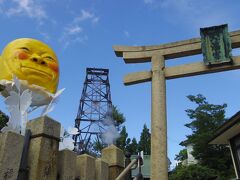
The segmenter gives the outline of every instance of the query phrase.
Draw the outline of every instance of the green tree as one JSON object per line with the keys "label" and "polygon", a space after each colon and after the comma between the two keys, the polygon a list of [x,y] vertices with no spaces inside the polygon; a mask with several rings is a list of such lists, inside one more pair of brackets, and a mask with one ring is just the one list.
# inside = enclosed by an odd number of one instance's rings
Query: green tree
{"label": "green tree", "polygon": [[[123,147],[125,147],[125,143],[124,141],[125,135],[127,138],[128,134],[126,132],[126,128],[120,126],[125,122],[125,118],[123,114],[123,113],[120,112],[116,106],[113,106],[112,109],[112,115],[113,123],[116,128],[118,131],[118,133],[121,129],[120,136],[119,140],[116,140],[116,145],[122,148]],[[106,147],[106,144],[103,143],[102,139],[95,139],[89,146],[88,151],[87,153],[95,156],[99,156],[101,154],[101,150]],[[124,144],[121,144],[122,143]]]}
{"label": "green tree", "polygon": [[193,150],[192,155],[199,161],[199,165],[205,168],[217,170],[216,171],[219,177],[225,179],[232,177],[233,173],[233,168],[229,148],[224,145],[208,145],[209,140],[214,134],[217,128],[226,121],[225,116],[225,108],[228,106],[225,104],[219,105],[209,104],[206,99],[203,95],[199,94],[195,96],[191,95],[187,96],[189,100],[197,105],[195,109],[186,109],[187,114],[192,121],[184,125],[192,130],[192,134],[187,136],[186,144],[193,144]]}
{"label": "green tree", "polygon": [[9,117],[0,110],[0,130],[5,126],[6,126],[7,121],[8,123]]}
{"label": "green tree", "polygon": [[186,159],[187,159],[187,149],[184,149],[180,151],[178,155],[176,155],[175,160],[182,162],[183,161]]}
{"label": "green tree", "polygon": [[144,124],[143,129],[141,133],[139,144],[139,151],[143,151],[145,155],[150,155],[151,153],[151,135],[149,131],[149,129],[148,129],[146,124]]}
{"label": "green tree", "polygon": [[120,127],[125,121],[126,120],[123,114],[123,113],[120,112],[116,106],[113,106],[112,111],[112,116],[115,123],[115,125],[118,129],[120,132]]}
{"label": "green tree", "polygon": [[89,148],[88,152],[86,152],[86,153],[91,155],[95,157],[100,157],[101,153],[101,151],[105,146],[102,142],[101,140],[96,138],[94,142],[91,144],[92,148]]}
{"label": "green tree", "polygon": [[134,138],[130,141],[132,142],[126,147],[126,151],[130,153],[132,155],[137,155],[138,153],[138,144],[136,138]]}
{"label": "green tree", "polygon": [[120,136],[117,140],[116,142],[116,146],[122,150],[124,151],[122,152],[126,152],[126,148],[129,144],[131,140],[130,139],[129,137],[128,139],[128,134],[126,130],[126,128],[127,127],[123,126],[121,132],[120,131]]}
{"label": "green tree", "polygon": [[183,166],[181,165],[177,167],[171,175],[170,173],[169,180],[200,180],[215,179],[216,175],[217,172],[215,170],[199,165],[195,165]]}

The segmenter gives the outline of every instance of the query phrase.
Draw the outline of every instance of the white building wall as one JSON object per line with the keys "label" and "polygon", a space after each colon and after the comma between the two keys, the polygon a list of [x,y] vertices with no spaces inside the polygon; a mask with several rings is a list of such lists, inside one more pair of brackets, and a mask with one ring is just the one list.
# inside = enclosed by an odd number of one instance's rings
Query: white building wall
{"label": "white building wall", "polygon": [[193,146],[190,144],[191,145],[187,145],[186,149],[187,147],[187,154],[188,158],[187,161],[187,165],[195,164],[199,163],[198,162],[194,157],[192,154],[193,150]]}

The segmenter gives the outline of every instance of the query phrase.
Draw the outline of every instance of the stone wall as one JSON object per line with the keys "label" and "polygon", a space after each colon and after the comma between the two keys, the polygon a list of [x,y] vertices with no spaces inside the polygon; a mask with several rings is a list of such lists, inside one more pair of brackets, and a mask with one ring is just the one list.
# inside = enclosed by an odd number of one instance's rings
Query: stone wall
{"label": "stone wall", "polygon": [[[124,168],[124,156],[122,151],[113,145],[103,149],[101,158],[95,158],[86,154],[78,155],[74,152],[66,149],[58,152],[60,137],[60,123],[46,116],[29,121],[26,128],[31,130],[31,135],[29,144],[28,153],[24,156],[22,156],[24,144],[24,136],[11,132],[0,133],[0,180],[23,180],[27,179],[32,180],[77,180],[75,179],[84,180],[114,180]],[[26,168],[19,167],[24,159],[26,164],[25,163]]]}

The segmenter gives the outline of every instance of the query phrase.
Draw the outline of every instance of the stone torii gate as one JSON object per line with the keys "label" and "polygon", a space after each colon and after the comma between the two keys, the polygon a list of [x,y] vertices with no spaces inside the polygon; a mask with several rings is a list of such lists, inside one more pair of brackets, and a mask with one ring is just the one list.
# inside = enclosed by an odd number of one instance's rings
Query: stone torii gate
{"label": "stone torii gate", "polygon": [[[218,72],[237,69],[240,69],[240,56],[232,57],[232,64],[225,64],[218,66],[208,66],[201,62],[193,63],[170,67],[165,67],[165,60],[182,57],[200,54],[202,53],[201,42],[201,38],[194,38],[192,39],[154,46],[113,46],[116,56],[123,57],[125,63],[140,63],[151,62],[152,66],[151,71],[145,71],[128,74],[124,77],[124,85],[131,85],[151,81],[151,100],[151,108],[152,106],[151,115],[151,180],[167,180],[168,178],[167,142],[167,129],[166,106],[166,80],[178,78],[198,75]],[[240,47],[240,30],[229,33],[232,48],[236,48]]]}

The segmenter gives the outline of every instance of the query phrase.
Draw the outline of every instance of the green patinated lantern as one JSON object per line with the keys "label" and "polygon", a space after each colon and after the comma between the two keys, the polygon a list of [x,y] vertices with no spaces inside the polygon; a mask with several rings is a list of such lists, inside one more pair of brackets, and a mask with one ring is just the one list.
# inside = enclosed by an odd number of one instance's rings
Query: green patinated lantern
{"label": "green patinated lantern", "polygon": [[204,63],[207,65],[217,65],[225,63],[231,63],[232,61],[232,55],[231,50],[232,52],[231,44],[231,40],[228,32],[228,28],[227,23],[223,25],[210,27],[204,28],[200,28],[201,40],[202,51],[204,59]]}

